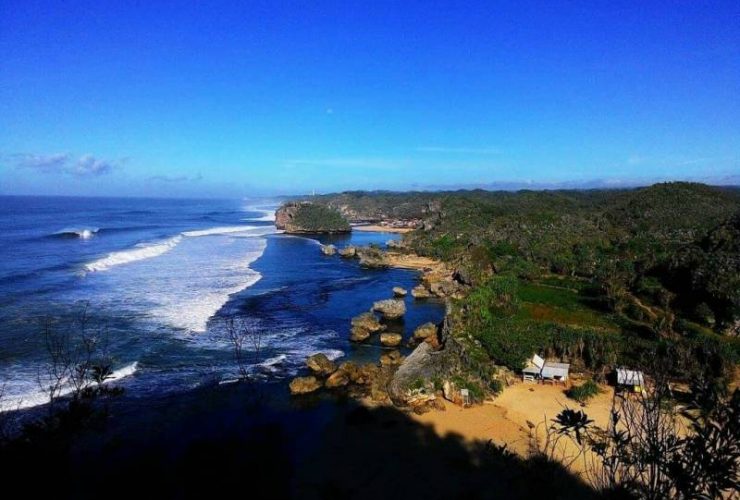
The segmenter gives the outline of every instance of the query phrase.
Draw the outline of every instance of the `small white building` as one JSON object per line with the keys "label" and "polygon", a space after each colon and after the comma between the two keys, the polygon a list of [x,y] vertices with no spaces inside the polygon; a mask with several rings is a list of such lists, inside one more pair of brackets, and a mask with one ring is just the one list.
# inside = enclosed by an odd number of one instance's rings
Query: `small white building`
{"label": "small white building", "polygon": [[545,362],[541,374],[542,379],[551,381],[564,383],[567,382],[569,373],[569,364],[565,363]]}
{"label": "small white building", "polygon": [[568,379],[570,365],[566,363],[559,363],[546,361],[535,353],[527,365],[522,371],[523,381],[533,381],[538,379],[556,382],[561,382],[566,383]]}
{"label": "small white building", "polygon": [[616,370],[617,376],[617,386],[626,386],[638,392],[641,391],[644,386],[644,376],[641,371],[631,370],[624,368],[619,368]]}

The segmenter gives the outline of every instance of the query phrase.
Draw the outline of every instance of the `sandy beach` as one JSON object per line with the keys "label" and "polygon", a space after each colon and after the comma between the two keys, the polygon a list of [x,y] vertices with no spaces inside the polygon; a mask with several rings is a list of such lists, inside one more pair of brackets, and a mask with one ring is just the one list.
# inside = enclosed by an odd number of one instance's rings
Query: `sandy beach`
{"label": "sandy beach", "polygon": [[[434,411],[421,415],[411,415],[417,422],[431,425],[440,437],[451,435],[461,436],[469,443],[491,440],[498,445],[507,445],[507,449],[523,457],[527,457],[530,447],[530,426],[535,427],[539,441],[544,440],[546,427],[550,425],[552,419],[566,407],[585,411],[598,427],[604,428],[608,425],[613,392],[613,388],[602,386],[602,392],[591,400],[585,407],[566,397],[563,386],[518,383],[505,389],[503,393],[493,401],[469,408],[462,408],[445,401],[446,411]],[[571,454],[576,449],[569,445],[565,451],[566,455]],[[575,464],[574,470],[580,470],[579,464]]]}
{"label": "sandy beach", "polygon": [[379,225],[359,225],[355,226],[352,226],[352,230],[357,231],[372,232],[376,232],[395,233],[402,234],[411,232],[414,229],[410,228],[404,228],[394,227]]}

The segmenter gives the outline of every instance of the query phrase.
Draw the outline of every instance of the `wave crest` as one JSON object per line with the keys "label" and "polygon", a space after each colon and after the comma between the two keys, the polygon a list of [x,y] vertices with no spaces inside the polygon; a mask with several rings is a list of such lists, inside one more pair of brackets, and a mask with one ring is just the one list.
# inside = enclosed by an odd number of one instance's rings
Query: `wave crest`
{"label": "wave crest", "polygon": [[99,228],[66,228],[56,232],[52,235],[53,237],[64,238],[73,238],[88,239],[93,237],[99,230]]}
{"label": "wave crest", "polygon": [[110,253],[105,257],[85,265],[84,269],[89,272],[95,272],[108,270],[112,267],[158,256],[167,252],[176,246],[181,240],[183,236],[179,235],[155,244],[142,244],[138,245],[132,249],[115,252]]}

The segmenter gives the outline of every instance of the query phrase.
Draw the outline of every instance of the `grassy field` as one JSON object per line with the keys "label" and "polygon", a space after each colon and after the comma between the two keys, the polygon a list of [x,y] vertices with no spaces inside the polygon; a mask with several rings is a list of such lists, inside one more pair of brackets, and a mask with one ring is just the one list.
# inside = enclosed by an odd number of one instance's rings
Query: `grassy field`
{"label": "grassy field", "polygon": [[545,322],[550,322],[574,326],[604,329],[611,331],[619,331],[620,327],[608,313],[598,310],[593,299],[584,295],[580,290],[584,289],[583,283],[572,280],[548,280],[544,282],[530,283],[521,283],[518,292],[522,305],[517,315],[517,319],[528,319]]}

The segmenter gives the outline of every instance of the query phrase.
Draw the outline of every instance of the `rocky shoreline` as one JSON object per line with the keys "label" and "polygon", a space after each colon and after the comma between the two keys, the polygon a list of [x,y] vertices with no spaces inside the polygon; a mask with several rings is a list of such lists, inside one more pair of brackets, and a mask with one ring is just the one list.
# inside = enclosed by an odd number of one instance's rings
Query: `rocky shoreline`
{"label": "rocky shoreline", "polygon": [[[393,323],[404,316],[406,309],[403,298],[410,293],[415,300],[445,300],[450,311],[450,300],[463,297],[469,287],[457,272],[442,262],[416,255],[401,243],[391,242],[386,251],[377,247],[351,247],[337,248],[333,245],[322,245],[320,250],[326,256],[359,260],[361,266],[371,268],[394,267],[421,271],[421,282],[410,291],[394,286],[390,291],[391,297],[374,302],[367,311],[353,318],[348,326],[350,342],[364,343],[374,338],[386,351],[381,354],[377,363],[358,364],[348,360],[337,365],[322,354],[311,355],[305,362],[311,375],[296,377],[290,384],[290,393],[296,396],[322,390],[339,391],[372,404],[387,404],[422,414],[434,409],[445,410],[445,400],[461,406],[467,406],[476,401],[479,395],[471,397],[465,376],[467,369],[463,366],[467,358],[464,345],[451,336],[451,321],[448,315],[441,323],[426,322],[417,326],[410,338],[404,340],[403,335],[393,331]],[[401,345],[414,350],[407,356],[403,356],[399,350]]]}

